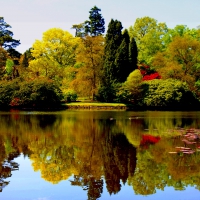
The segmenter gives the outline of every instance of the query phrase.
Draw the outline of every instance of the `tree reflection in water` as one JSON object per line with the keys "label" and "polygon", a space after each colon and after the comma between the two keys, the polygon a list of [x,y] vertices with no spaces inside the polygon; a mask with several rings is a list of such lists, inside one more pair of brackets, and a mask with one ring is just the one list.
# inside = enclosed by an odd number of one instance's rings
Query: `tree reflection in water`
{"label": "tree reflection in water", "polygon": [[[178,146],[183,146],[184,144],[176,127],[187,129],[193,127],[197,129],[199,128],[200,121],[198,117],[194,119],[186,119],[170,113],[165,113],[163,118],[159,114],[154,112],[152,118],[148,112],[144,118],[132,119],[122,119],[122,118],[110,120],[102,115],[95,118],[92,112],[84,116],[77,114],[66,115],[58,114],[27,115],[16,113],[9,115],[0,115],[0,148],[1,146],[0,160],[2,164],[0,169],[1,173],[1,188],[8,184],[6,178],[11,175],[11,171],[18,168],[18,164],[13,162],[12,159],[22,153],[31,159],[34,171],[40,170],[42,178],[55,184],[73,177],[70,181],[72,186],[79,186],[86,190],[88,195],[88,199],[96,199],[100,198],[103,192],[104,183],[109,194],[117,194],[121,189],[123,184],[127,184],[133,187],[134,192],[137,194],[147,195],[155,193],[157,189],[164,190],[165,187],[172,186],[177,190],[182,190],[189,185],[200,189],[200,174],[199,170],[200,160],[200,155],[198,151],[191,155],[175,154],[169,154],[169,152],[174,150]],[[6,159],[9,166],[5,165]]]}

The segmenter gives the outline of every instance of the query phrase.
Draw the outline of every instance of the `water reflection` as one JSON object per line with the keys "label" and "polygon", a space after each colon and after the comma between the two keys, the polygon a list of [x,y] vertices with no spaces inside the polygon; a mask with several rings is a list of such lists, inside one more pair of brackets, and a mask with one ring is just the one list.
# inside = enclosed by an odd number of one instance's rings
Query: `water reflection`
{"label": "water reflection", "polygon": [[[13,158],[21,154],[28,157],[32,163],[33,171],[41,171],[41,177],[47,181],[58,185],[62,180],[66,180],[70,177],[71,186],[79,186],[87,191],[88,199],[96,199],[100,198],[105,191],[111,194],[116,194],[121,191],[122,184],[127,184],[133,187],[135,194],[145,195],[154,194],[158,189],[163,191],[165,187],[173,186],[176,190],[183,190],[188,186],[195,186],[199,191],[200,187],[200,173],[198,169],[200,164],[199,143],[199,137],[195,138],[195,143],[191,144],[185,144],[183,140],[187,130],[192,128],[198,131],[200,124],[200,113],[162,112],[80,112],[75,112],[41,113],[30,113],[14,111],[10,113],[0,113],[0,159],[1,163],[0,170],[0,190],[7,185],[9,186],[9,182],[5,179],[11,176],[13,170],[17,170],[20,167],[18,163],[13,162]],[[196,150],[191,154],[185,154],[179,151],[173,154],[168,153],[176,151],[177,147],[185,147]],[[102,190],[105,183],[107,191]]]}

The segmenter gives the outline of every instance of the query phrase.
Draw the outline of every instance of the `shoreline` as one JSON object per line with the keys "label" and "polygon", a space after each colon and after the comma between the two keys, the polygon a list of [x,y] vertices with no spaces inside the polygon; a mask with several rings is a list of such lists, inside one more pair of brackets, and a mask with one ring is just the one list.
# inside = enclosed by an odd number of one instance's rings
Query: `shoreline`
{"label": "shoreline", "polygon": [[200,111],[200,107],[198,106],[193,106],[185,107],[181,106],[161,107],[145,107],[135,106],[130,104],[116,103],[100,103],[76,102],[72,102],[70,103],[66,103],[59,105],[55,106],[39,107],[41,106],[35,107],[36,106],[31,107],[15,106],[4,107],[0,107],[0,111],[9,111],[13,110],[30,111],[52,111],[71,110],[99,110],[103,111],[103,110],[107,111],[111,110],[116,111]]}

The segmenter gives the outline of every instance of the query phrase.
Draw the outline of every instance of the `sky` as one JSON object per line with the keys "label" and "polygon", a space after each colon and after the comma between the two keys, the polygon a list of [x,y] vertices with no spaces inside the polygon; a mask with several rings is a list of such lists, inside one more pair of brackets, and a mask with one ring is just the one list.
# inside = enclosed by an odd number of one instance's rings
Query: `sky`
{"label": "sky", "polygon": [[155,19],[159,22],[165,22],[169,28],[173,28],[177,25],[186,25],[190,28],[196,28],[200,23],[200,0],[97,0],[25,0],[0,0],[0,16],[5,18],[3,20],[13,27],[10,29],[14,34],[13,38],[18,40],[22,43],[15,49],[22,53],[31,48],[36,39],[41,40],[44,32],[51,28],[60,28],[69,32],[74,35],[74,30],[71,29],[72,25],[81,23],[89,19],[89,12],[92,7],[96,6],[101,9],[101,13],[105,21],[106,29],[111,19],[117,20],[121,22],[124,28],[128,28],[134,24],[136,19],[147,16]]}

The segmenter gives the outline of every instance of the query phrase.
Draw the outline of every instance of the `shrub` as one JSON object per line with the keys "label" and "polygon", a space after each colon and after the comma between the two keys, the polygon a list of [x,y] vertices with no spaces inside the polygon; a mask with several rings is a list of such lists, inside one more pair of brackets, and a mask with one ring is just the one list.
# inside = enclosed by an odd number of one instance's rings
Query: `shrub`
{"label": "shrub", "polygon": [[15,81],[1,81],[0,86],[0,105],[1,107],[5,107],[9,106],[14,96],[15,91],[19,89],[19,86],[17,82]]}
{"label": "shrub", "polygon": [[105,85],[100,87],[98,91],[98,95],[96,97],[98,101],[105,102],[115,102],[117,95],[117,93],[119,89],[121,86],[121,84],[119,83],[113,83],[110,85]]}
{"label": "shrub", "polygon": [[186,82],[183,82],[179,80],[173,79],[168,79],[164,80],[154,79],[155,80],[145,81],[142,83],[143,95],[143,105],[147,106],[151,106],[155,107],[156,106],[161,107],[165,106],[174,107],[194,106],[197,102],[197,100],[193,93],[190,91],[188,86]]}
{"label": "shrub", "polygon": [[46,107],[59,105],[63,97],[62,93],[58,85],[51,81],[44,79],[36,79],[38,80],[33,80],[26,82],[24,81],[19,83],[18,81],[2,82],[0,88],[0,106],[24,106],[33,107],[31,106],[38,107]]}

